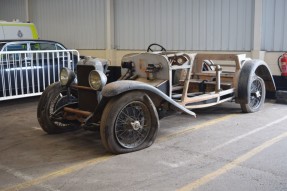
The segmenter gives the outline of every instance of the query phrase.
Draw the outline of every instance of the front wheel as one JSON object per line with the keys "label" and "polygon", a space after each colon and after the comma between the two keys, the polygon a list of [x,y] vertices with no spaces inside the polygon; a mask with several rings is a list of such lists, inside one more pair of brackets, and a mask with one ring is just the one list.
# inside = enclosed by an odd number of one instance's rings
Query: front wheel
{"label": "front wheel", "polygon": [[249,84],[246,84],[246,89],[250,88],[249,89],[249,93],[248,102],[247,104],[243,103],[241,105],[242,111],[246,113],[251,113],[259,111],[263,106],[264,104],[266,92],[265,89],[265,84],[263,79],[258,76],[254,76],[251,80]]}
{"label": "front wheel", "polygon": [[66,87],[62,87],[59,82],[57,82],[47,87],[43,93],[42,94],[39,101],[37,111],[37,115],[38,121],[43,130],[49,134],[59,133],[63,132],[77,129],[80,127],[80,123],[77,121],[70,121],[65,119],[63,111],[59,111],[55,113],[55,112],[59,108],[71,102],[77,102],[76,92],[70,92],[68,97],[68,90]]}
{"label": "front wheel", "polygon": [[132,92],[123,94],[119,97],[116,97],[109,101],[105,108],[101,119],[101,123],[100,130],[102,142],[106,149],[111,152],[116,154],[125,153],[131,152],[143,149],[152,145],[156,137],[159,127],[159,123],[158,114],[154,105],[150,98],[145,93],[139,92]]}

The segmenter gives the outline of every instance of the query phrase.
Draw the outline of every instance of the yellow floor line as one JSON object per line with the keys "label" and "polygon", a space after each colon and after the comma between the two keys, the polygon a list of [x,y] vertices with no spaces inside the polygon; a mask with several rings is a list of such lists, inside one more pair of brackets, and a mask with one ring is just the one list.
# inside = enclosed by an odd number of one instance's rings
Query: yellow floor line
{"label": "yellow floor line", "polygon": [[180,191],[190,191],[195,189],[209,182],[223,174],[227,173],[230,170],[237,167],[240,164],[246,161],[262,151],[267,148],[278,142],[284,138],[286,138],[287,136],[287,132],[284,133],[274,138],[251,150],[245,154],[241,156],[229,163],[217,170],[207,175],[202,177],[203,178],[198,179],[191,183],[177,190]]}
{"label": "yellow floor line", "polygon": [[[8,188],[1,189],[0,191],[9,191],[20,190],[28,188],[39,184],[48,180],[52,179],[69,174],[76,171],[91,165],[97,164],[105,161],[113,157],[113,155],[107,155],[101,157],[86,161],[79,164],[74,165],[48,174],[35,179],[18,184]],[[234,114],[231,114],[226,116],[212,120],[209,121],[201,124],[192,126],[168,135],[158,138],[158,142],[162,142],[178,136],[183,135],[189,132],[200,129],[207,126],[213,125],[228,119],[234,116]]]}
{"label": "yellow floor line", "polygon": [[194,125],[179,131],[177,131],[174,133],[166,135],[157,139],[157,142],[162,142],[170,139],[176,137],[180,136],[193,131],[196,130],[209,126],[219,123],[235,116],[235,114],[232,114],[228,115],[218,118],[212,120],[196,125]]}
{"label": "yellow floor line", "polygon": [[37,185],[48,180],[52,179],[69,174],[73,172],[81,169],[88,166],[97,164],[105,161],[113,157],[113,155],[104,155],[106,156],[101,156],[101,157],[90,160],[62,169],[48,174],[35,179],[18,184],[8,188],[1,189],[0,191],[12,191],[25,189],[35,185]]}

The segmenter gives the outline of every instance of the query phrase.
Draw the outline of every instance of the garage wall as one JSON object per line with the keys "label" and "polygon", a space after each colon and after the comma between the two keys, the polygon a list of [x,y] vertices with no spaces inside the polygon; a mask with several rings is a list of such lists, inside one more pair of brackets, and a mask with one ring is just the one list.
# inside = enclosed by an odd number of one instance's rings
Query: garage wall
{"label": "garage wall", "polygon": [[[287,0],[281,0],[177,0],[113,0],[115,13],[115,41],[112,46],[116,49],[125,50],[145,50],[148,44],[156,42],[161,44],[171,50],[212,50],[249,51],[253,49],[253,23],[254,1],[262,1],[262,33],[261,50],[270,51],[287,51],[287,36],[285,35],[287,31]],[[105,49],[106,29],[106,0],[51,0],[47,1],[31,0],[0,0],[0,20],[5,20],[10,21],[14,19],[18,19],[25,22],[28,15],[30,21],[35,22],[41,38],[46,39],[57,40],[65,44],[70,48],[93,50]],[[26,14],[26,1],[30,11]]]}
{"label": "garage wall", "polygon": [[0,0],[0,20],[11,21],[15,19],[20,19],[18,20],[22,21],[26,22],[25,1],[26,0]]}
{"label": "garage wall", "polygon": [[[265,59],[274,74],[280,74],[277,64],[277,59],[283,51],[287,51],[287,0],[281,0],[51,0],[47,1],[33,0],[0,0],[0,19],[6,20],[19,19],[26,22],[26,17],[36,24],[41,38],[55,40],[62,42],[69,48],[79,49],[82,55],[88,55],[110,59],[113,65],[118,65],[123,55],[134,51],[145,50],[150,43],[156,42],[165,46],[168,50],[205,51],[223,51],[244,52],[254,58]],[[110,39],[110,46],[105,45]],[[108,28],[116,30],[109,32]],[[108,23],[108,16],[112,18]],[[114,5],[109,8],[107,4]],[[29,7],[27,13],[25,7]],[[255,18],[253,12],[257,13]]]}
{"label": "garage wall", "polygon": [[287,1],[285,0],[272,0],[274,1],[267,0],[263,0],[263,29],[262,50],[271,51],[287,51]]}
{"label": "garage wall", "polygon": [[233,50],[244,51],[252,49],[253,21],[253,17],[254,1],[246,0],[176,0],[115,0],[115,43],[117,49],[146,49],[148,44],[156,42],[171,50]]}
{"label": "garage wall", "polygon": [[29,0],[29,12],[30,20],[35,23],[39,33],[40,39],[46,39],[60,41],[65,45],[70,48],[85,49],[105,49],[105,40],[106,36],[105,29],[105,0],[53,0],[45,1],[33,0]]}

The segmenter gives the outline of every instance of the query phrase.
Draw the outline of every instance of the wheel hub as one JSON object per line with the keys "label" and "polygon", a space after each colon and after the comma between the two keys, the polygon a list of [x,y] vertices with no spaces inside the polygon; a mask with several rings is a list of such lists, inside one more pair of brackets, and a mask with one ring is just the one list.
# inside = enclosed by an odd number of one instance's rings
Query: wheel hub
{"label": "wheel hub", "polygon": [[142,127],[139,121],[135,121],[130,123],[133,129],[137,131],[137,130],[142,129]]}
{"label": "wheel hub", "polygon": [[257,98],[259,98],[261,95],[260,91],[256,91],[256,93],[255,91],[253,95]]}

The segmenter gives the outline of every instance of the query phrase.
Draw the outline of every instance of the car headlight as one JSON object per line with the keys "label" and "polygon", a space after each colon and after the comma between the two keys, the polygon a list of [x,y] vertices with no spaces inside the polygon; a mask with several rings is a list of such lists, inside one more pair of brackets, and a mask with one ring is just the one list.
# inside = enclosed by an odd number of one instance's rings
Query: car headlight
{"label": "car headlight", "polygon": [[107,82],[107,78],[105,74],[101,71],[94,70],[89,73],[89,83],[92,89],[93,88],[95,90],[99,91],[105,86]]}
{"label": "car headlight", "polygon": [[75,74],[71,69],[67,68],[62,68],[60,72],[60,82],[62,86],[68,86],[73,82],[75,78]]}

